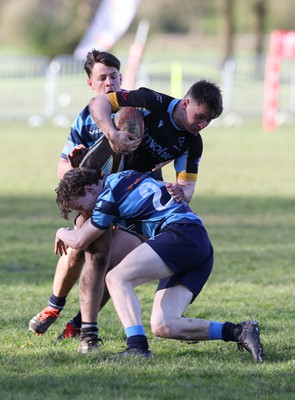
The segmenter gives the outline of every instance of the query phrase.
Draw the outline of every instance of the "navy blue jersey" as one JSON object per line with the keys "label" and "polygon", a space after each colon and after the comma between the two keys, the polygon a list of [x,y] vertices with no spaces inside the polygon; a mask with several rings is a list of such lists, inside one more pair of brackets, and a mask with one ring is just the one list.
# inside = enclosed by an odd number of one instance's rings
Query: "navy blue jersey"
{"label": "navy blue jersey", "polygon": [[182,100],[145,88],[140,89],[127,92],[114,92],[109,94],[109,98],[112,105],[113,112],[116,112],[120,107],[129,106],[140,108],[144,116],[145,130],[143,139],[138,149],[125,161],[125,165],[131,169],[148,171],[156,164],[174,159],[174,166],[178,177],[187,180],[196,180],[200,161],[203,149],[203,143],[200,133],[193,134],[177,126],[172,117],[173,111],[177,103]]}
{"label": "navy blue jersey", "polygon": [[144,235],[146,237],[153,237],[163,228],[168,224],[173,222],[184,223],[196,223],[200,224],[201,220],[185,202],[179,203],[169,194],[164,182],[156,181],[147,174],[142,173],[131,170],[109,175],[104,178],[104,186],[102,192],[99,194],[96,205],[91,218],[91,223],[96,227],[100,229],[105,229],[110,225],[115,223],[134,232]]}

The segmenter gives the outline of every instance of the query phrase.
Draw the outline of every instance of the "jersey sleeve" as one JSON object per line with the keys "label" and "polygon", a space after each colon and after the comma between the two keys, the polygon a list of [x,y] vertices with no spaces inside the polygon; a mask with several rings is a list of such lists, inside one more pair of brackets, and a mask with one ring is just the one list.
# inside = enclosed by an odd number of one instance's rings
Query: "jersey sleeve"
{"label": "jersey sleeve", "polygon": [[114,200],[112,190],[110,186],[107,186],[102,192],[99,196],[91,218],[92,225],[102,230],[107,229],[118,217],[119,213],[117,204]]}
{"label": "jersey sleeve", "polygon": [[182,180],[191,181],[196,181],[198,176],[199,165],[200,163],[203,150],[203,142],[200,133],[192,138],[187,150],[180,156],[174,161],[174,166],[176,173],[177,178]]}
{"label": "jersey sleeve", "polygon": [[69,135],[67,139],[66,143],[62,151],[61,158],[67,159],[69,154],[74,147],[80,144],[81,144],[81,137],[79,133],[79,116],[78,116],[72,125],[70,129]]}
{"label": "jersey sleeve", "polygon": [[147,88],[140,88],[140,89],[128,91],[113,92],[108,95],[112,108],[112,112],[118,111],[120,107],[124,107],[128,106],[141,108],[152,109],[157,109],[159,104],[163,105],[163,99],[165,98],[173,99],[168,96],[154,91]]}
{"label": "jersey sleeve", "polygon": [[128,168],[143,171],[151,170],[157,164],[174,159],[174,165],[176,176],[180,179],[190,181],[197,181],[198,171],[203,149],[202,139],[200,134],[193,134],[182,129],[173,119],[173,111],[180,100],[147,88],[140,88],[140,89],[127,92],[118,92],[109,94],[109,98],[112,106],[112,110],[115,111],[122,107],[128,106],[141,108],[144,112],[145,132],[143,139],[139,147],[132,155],[127,158]]}

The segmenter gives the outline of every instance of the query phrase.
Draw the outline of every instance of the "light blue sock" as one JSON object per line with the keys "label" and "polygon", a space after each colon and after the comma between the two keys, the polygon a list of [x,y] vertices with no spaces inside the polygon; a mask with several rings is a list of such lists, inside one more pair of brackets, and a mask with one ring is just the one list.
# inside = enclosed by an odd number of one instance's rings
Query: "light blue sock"
{"label": "light blue sock", "polygon": [[145,335],[145,331],[143,326],[141,325],[134,325],[136,326],[131,326],[126,328],[125,331],[127,338],[132,337],[130,336],[141,335]]}
{"label": "light blue sock", "polygon": [[224,323],[223,323],[212,321],[211,323],[210,321],[209,332],[209,340],[222,340],[222,330]]}

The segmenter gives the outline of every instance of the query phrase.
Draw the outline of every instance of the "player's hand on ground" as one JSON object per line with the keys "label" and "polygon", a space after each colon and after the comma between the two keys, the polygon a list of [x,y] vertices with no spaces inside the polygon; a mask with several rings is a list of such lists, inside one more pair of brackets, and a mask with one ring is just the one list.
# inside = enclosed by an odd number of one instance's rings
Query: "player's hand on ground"
{"label": "player's hand on ground", "polygon": [[171,184],[173,183],[166,183],[166,187],[168,191],[173,197],[177,202],[181,203],[184,197],[184,192],[182,186],[177,183]]}
{"label": "player's hand on ground", "polygon": [[81,144],[82,145],[75,146],[71,151],[68,156],[68,159],[72,167],[75,168],[79,166],[82,160],[86,154],[88,150],[85,146]]}

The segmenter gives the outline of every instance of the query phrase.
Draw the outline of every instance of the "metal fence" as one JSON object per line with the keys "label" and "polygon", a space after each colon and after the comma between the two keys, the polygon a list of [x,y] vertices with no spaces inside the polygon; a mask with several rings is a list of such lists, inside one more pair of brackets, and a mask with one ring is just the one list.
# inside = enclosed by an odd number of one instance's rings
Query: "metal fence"
{"label": "metal fence", "polygon": [[[0,120],[26,120],[33,125],[37,125],[45,120],[50,120],[57,124],[68,125],[89,101],[93,95],[86,83],[87,78],[83,66],[83,62],[78,61],[71,56],[61,56],[52,60],[42,57],[0,57]],[[239,58],[220,66],[220,61],[209,56],[178,61],[174,59],[157,60],[150,59],[143,62],[138,73],[136,87],[145,86],[178,97],[182,97],[193,83],[199,79],[208,79],[218,83],[223,92],[224,106],[223,118],[234,123],[247,118],[262,118],[264,90],[264,79],[265,59],[255,59],[247,57]],[[295,112],[295,77],[294,60],[282,60],[282,76],[280,88],[280,113],[281,122],[291,119]]]}

